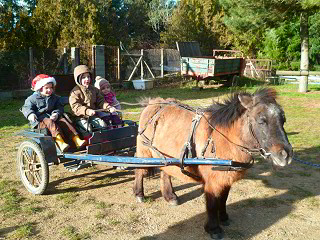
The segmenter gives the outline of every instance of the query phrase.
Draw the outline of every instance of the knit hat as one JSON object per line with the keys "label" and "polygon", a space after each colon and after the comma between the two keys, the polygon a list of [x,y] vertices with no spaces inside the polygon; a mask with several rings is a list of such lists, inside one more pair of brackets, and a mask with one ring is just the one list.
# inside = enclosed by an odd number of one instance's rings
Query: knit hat
{"label": "knit hat", "polygon": [[95,78],[95,82],[94,86],[99,89],[101,89],[104,87],[102,86],[109,85],[111,84],[104,78],[100,76],[98,76]]}
{"label": "knit hat", "polygon": [[34,91],[38,91],[39,90],[45,85],[52,82],[53,86],[56,86],[56,80],[52,77],[48,75],[44,74],[38,74],[32,81],[32,88]]}

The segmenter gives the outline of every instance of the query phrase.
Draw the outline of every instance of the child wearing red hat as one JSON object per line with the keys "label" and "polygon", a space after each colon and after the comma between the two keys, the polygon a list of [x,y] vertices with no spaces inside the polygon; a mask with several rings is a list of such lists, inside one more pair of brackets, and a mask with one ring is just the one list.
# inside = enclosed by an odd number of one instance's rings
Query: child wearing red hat
{"label": "child wearing red hat", "polygon": [[81,140],[76,130],[62,115],[64,108],[60,97],[54,93],[54,89],[56,85],[56,82],[54,78],[45,74],[40,74],[35,77],[32,81],[32,89],[34,93],[26,99],[24,104],[21,110],[23,114],[30,122],[31,127],[47,128],[56,142],[61,151],[64,152],[71,146],[64,141],[65,137],[71,137],[77,147],[81,147],[85,145],[85,140]]}

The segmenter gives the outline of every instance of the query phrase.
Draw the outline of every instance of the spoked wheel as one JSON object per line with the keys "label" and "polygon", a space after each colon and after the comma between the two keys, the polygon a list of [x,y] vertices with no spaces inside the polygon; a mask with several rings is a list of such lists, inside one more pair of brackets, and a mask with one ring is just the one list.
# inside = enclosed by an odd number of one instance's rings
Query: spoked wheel
{"label": "spoked wheel", "polygon": [[31,140],[26,141],[22,142],[18,150],[17,157],[17,165],[22,182],[28,191],[36,195],[40,195],[43,194],[47,187],[49,180],[49,171],[48,164],[46,160],[43,152],[39,145],[35,142]]}

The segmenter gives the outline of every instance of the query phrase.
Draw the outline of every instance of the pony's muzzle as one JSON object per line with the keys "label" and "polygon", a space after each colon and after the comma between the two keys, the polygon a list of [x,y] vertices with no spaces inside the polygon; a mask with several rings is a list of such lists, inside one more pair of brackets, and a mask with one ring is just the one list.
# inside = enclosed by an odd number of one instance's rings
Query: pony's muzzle
{"label": "pony's muzzle", "polygon": [[270,151],[273,152],[276,154],[271,154],[271,157],[274,164],[278,166],[283,167],[288,165],[291,164],[293,156],[293,150],[291,145],[289,144],[289,145],[280,147],[282,146],[273,147],[273,150],[277,150],[275,151]]}

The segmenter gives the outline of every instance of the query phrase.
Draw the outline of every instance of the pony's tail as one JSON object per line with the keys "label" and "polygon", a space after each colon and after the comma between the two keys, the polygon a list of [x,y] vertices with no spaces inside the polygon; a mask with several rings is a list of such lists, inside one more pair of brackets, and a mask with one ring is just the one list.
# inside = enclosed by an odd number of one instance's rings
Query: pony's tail
{"label": "pony's tail", "polygon": [[141,97],[138,101],[138,103],[140,106],[145,107],[149,105],[151,98],[143,97]]}
{"label": "pony's tail", "polygon": [[140,106],[145,107],[148,105],[149,105],[149,103],[151,99],[151,98],[142,97],[139,99],[137,99],[137,103],[121,102],[119,103],[122,105],[136,106]]}

